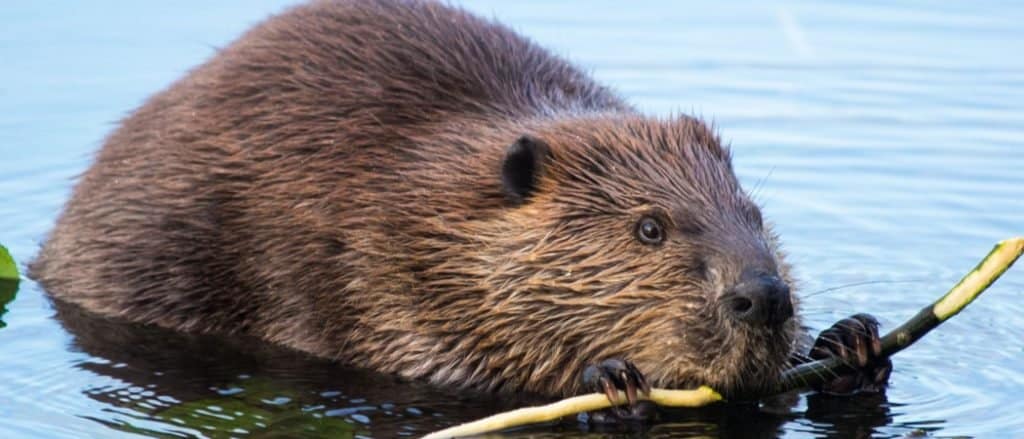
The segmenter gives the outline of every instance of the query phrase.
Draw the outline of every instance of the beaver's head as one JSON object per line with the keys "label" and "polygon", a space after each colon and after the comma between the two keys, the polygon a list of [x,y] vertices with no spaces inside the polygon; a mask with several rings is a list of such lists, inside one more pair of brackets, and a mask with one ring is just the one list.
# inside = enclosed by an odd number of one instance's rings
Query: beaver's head
{"label": "beaver's head", "polygon": [[526,388],[547,393],[578,393],[580,372],[586,365],[607,358],[631,359],[655,386],[685,388],[707,383],[728,394],[756,390],[773,382],[787,363],[799,325],[786,267],[758,207],[742,189],[732,169],[729,151],[703,123],[687,116],[668,121],[618,117],[558,122],[516,140],[506,151],[501,165],[502,185],[512,204],[498,229],[488,231],[498,255],[484,281],[489,288],[482,309],[486,315],[475,330],[505,341],[493,353],[496,366],[512,368],[503,375],[524,374]]}

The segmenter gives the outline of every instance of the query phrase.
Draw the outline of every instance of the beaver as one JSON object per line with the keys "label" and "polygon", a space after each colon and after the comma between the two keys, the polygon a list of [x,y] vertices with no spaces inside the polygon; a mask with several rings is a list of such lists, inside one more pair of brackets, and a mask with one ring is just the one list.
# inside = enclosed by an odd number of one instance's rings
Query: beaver
{"label": "beaver", "polygon": [[100,314],[182,331],[248,335],[356,366],[460,388],[564,396],[587,390],[625,389],[632,400],[652,385],[677,388],[708,384],[728,395],[755,393],[773,385],[785,367],[808,358],[842,356],[861,368],[834,380],[827,390],[875,389],[885,382],[892,365],[878,355],[877,321],[864,314],[845,319],[825,332],[808,353],[789,269],[774,233],[733,173],[730,150],[704,121],[685,115],[648,117],[568,62],[496,22],[430,0],[318,1],[292,8],[263,22],[135,110],[109,137],[80,181],[29,271],[53,297]]}

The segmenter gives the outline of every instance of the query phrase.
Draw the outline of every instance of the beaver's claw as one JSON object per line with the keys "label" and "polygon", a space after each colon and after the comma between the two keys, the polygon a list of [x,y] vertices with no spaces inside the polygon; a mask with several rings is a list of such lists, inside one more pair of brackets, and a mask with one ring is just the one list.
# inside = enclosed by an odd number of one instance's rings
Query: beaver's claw
{"label": "beaver's claw", "polygon": [[821,333],[815,342],[809,354],[811,358],[816,360],[834,357],[838,357],[855,369],[853,372],[838,376],[815,389],[826,393],[843,394],[862,392],[879,392],[884,389],[892,370],[892,364],[890,358],[881,356],[881,342],[878,332],[878,321],[869,314],[857,314],[839,321]]}
{"label": "beaver's claw", "polygon": [[618,359],[607,359],[595,365],[590,365],[584,370],[582,379],[585,387],[605,394],[614,405],[620,402],[618,391],[625,393],[628,404],[627,408],[617,406],[610,410],[590,414],[593,422],[601,422],[621,420],[647,420],[652,418],[656,411],[653,404],[648,401],[642,401],[638,399],[638,394],[650,394],[650,387],[642,373],[630,361]]}

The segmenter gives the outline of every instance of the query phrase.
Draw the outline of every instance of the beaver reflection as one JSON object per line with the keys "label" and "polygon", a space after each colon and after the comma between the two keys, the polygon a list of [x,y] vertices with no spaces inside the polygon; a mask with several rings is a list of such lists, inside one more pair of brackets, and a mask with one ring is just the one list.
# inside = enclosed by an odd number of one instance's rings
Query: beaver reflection
{"label": "beaver reflection", "polygon": [[[109,406],[110,417],[92,419],[115,429],[148,435],[179,436],[270,435],[292,437],[349,437],[358,434],[380,437],[411,436],[543,400],[531,396],[514,399],[445,391],[424,384],[344,366],[249,339],[189,334],[98,317],[69,304],[54,300],[57,321],[73,336],[73,346],[95,358],[77,366],[120,382],[115,385],[84,389],[86,396]],[[613,432],[643,432],[653,437],[677,437],[697,434],[716,437],[774,437],[789,428],[783,424],[801,419],[789,410],[790,401],[770,403],[763,408],[753,405],[725,405],[699,410],[662,410],[658,423],[596,427],[570,419],[556,425],[541,426],[523,432],[533,437],[548,434],[567,437]],[[874,428],[890,421],[883,396],[859,398],[832,398],[817,396],[808,397],[807,421],[812,421],[818,433],[868,436]]]}
{"label": "beaver reflection", "polygon": [[96,358],[92,361],[84,362],[77,367],[120,381],[117,385],[84,389],[87,397],[111,406],[103,411],[115,414],[109,418],[92,418],[114,429],[156,436],[209,436],[216,437],[246,435],[284,437],[351,437],[356,434],[369,434],[375,437],[394,437],[402,433],[419,435],[456,421],[444,417],[453,414],[468,417],[483,416],[512,407],[462,395],[463,404],[454,396],[414,382],[403,382],[393,377],[347,368],[326,360],[242,338],[192,335],[97,317],[71,304],[54,301],[56,318],[73,337],[73,347]]}

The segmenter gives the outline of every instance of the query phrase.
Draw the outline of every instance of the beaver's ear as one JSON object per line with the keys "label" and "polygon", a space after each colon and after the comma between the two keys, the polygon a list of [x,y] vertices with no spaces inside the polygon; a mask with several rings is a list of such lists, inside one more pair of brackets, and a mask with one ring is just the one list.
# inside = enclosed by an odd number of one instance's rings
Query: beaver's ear
{"label": "beaver's ear", "polygon": [[502,180],[504,192],[513,201],[518,203],[523,201],[535,191],[538,180],[549,153],[549,149],[546,143],[532,136],[524,135],[507,148],[502,164]]}

